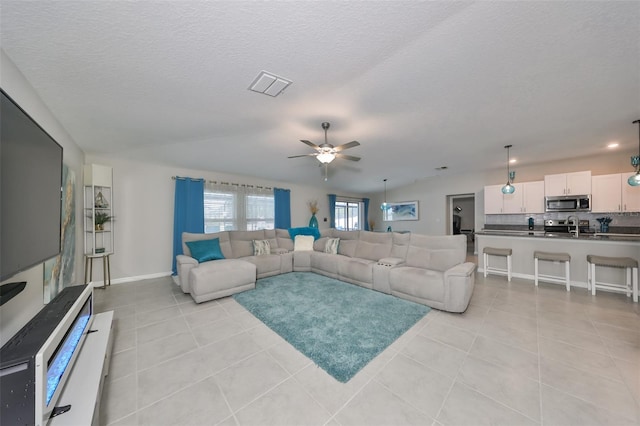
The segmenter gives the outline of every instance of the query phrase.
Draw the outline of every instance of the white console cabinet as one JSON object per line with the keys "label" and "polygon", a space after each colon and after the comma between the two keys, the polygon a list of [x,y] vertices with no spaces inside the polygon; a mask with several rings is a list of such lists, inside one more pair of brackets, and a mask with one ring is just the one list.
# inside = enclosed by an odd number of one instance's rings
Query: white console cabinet
{"label": "white console cabinet", "polygon": [[111,330],[113,317],[113,310],[95,315],[90,329],[95,331],[88,335],[73,366],[71,373],[58,400],[57,406],[71,405],[70,410],[50,419],[46,426],[91,425],[99,425],[100,399],[105,378],[108,374],[113,338]]}
{"label": "white console cabinet", "polygon": [[587,195],[591,194],[591,171],[583,171],[579,172],[560,174],[546,175],[544,180],[545,190],[545,196],[552,196],[575,195]]}

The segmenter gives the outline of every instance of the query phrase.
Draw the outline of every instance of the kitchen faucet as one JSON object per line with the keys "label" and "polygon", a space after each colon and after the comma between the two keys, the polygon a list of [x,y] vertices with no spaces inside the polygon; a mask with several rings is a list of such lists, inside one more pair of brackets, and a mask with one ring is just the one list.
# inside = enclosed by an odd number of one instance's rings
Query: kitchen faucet
{"label": "kitchen faucet", "polygon": [[568,229],[571,234],[574,234],[575,238],[579,238],[579,221],[578,217],[574,215],[569,215],[566,220],[568,227],[570,227],[572,223],[571,220],[573,220],[573,225],[575,226],[575,230]]}

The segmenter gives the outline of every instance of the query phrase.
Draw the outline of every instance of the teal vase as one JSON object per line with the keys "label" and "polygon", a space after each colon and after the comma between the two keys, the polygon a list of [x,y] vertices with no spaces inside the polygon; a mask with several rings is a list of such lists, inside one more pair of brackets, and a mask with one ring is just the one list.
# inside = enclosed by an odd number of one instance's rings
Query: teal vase
{"label": "teal vase", "polygon": [[311,219],[310,217],[309,225],[307,226],[314,228],[318,228],[318,221],[315,215],[316,214],[312,214]]}

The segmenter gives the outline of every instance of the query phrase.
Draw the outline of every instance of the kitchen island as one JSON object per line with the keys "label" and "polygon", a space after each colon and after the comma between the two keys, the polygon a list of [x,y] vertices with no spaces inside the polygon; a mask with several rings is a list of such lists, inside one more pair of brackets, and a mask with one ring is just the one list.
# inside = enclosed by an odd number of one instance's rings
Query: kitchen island
{"label": "kitchen island", "polygon": [[[478,254],[478,270],[484,273],[484,267],[482,254],[485,247],[508,248],[512,249],[512,269],[513,277],[531,280],[533,286],[534,274],[534,251],[557,252],[564,252],[570,255],[571,286],[587,288],[587,263],[586,258],[588,254],[615,257],[630,257],[640,261],[640,234],[581,234],[577,237],[567,234],[546,234],[542,231],[497,230],[486,229],[476,233]],[[598,271],[598,281],[622,283],[625,278],[624,269],[606,268]],[[540,273],[549,275],[564,276],[564,264],[560,262],[540,262]],[[506,258],[500,257],[492,257],[490,261],[492,266],[506,268]]]}

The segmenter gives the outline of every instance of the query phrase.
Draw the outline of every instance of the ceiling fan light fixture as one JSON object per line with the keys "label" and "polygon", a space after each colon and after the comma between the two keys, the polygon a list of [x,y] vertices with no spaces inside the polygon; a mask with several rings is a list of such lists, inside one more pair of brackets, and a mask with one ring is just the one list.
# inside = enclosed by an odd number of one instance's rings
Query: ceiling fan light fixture
{"label": "ceiling fan light fixture", "polygon": [[628,178],[628,184],[631,186],[640,186],[640,120],[637,120],[632,123],[638,124],[639,138],[639,142],[638,155],[635,156],[631,156],[631,165],[636,168],[636,173]]}
{"label": "ceiling fan light fixture", "polygon": [[334,154],[330,152],[323,152],[319,154],[316,157],[320,163],[327,164],[331,163],[335,158],[335,154]]}

